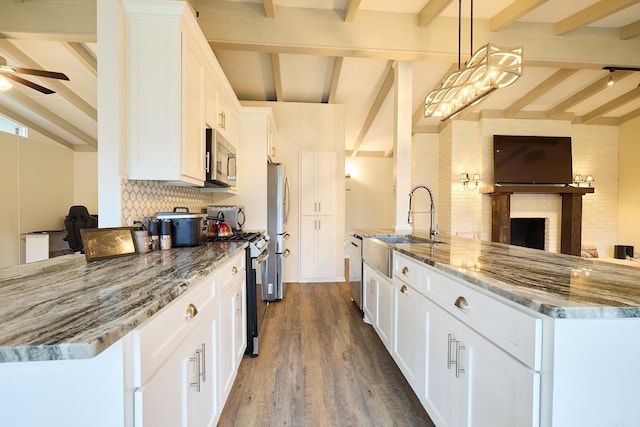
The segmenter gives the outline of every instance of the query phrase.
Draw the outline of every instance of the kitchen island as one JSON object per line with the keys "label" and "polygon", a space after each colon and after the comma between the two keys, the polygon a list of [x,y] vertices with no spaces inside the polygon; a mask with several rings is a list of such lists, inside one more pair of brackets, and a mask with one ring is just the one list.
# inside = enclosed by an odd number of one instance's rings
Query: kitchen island
{"label": "kitchen island", "polygon": [[[640,351],[640,274],[638,269],[571,256],[454,236],[437,236],[435,243],[387,243],[392,252],[391,274],[387,276],[369,265],[365,256],[363,282],[364,316],[374,327],[437,425],[582,426],[640,426],[637,385],[640,381],[640,367],[637,362]],[[357,230],[362,237],[391,236],[396,234],[389,230]]]}
{"label": "kitchen island", "polygon": [[[195,413],[187,394],[197,392],[189,384],[198,380],[197,393],[209,388],[211,402],[207,403],[215,418],[227,397],[213,383],[223,378],[232,383],[239,362],[233,360],[247,342],[242,318],[245,312],[244,265],[246,243],[208,243],[202,246],[174,249],[88,262],[83,255],[69,255],[0,270],[0,290],[2,294],[0,311],[0,425],[58,425],[129,426],[134,425],[154,425],[143,418],[147,410],[164,414],[164,405],[174,397],[188,405],[184,413]],[[208,382],[204,385],[190,373],[194,369],[204,369],[205,358],[210,361]],[[187,385],[174,396],[169,384],[176,378]],[[163,369],[171,363],[176,357],[175,378],[163,375]],[[154,388],[162,388],[166,401],[146,402],[155,394]],[[186,342],[189,346],[184,355],[176,354]],[[171,379],[162,384],[154,385],[164,376]],[[198,359],[197,366],[190,362],[195,355]],[[220,341],[228,335],[230,343]],[[189,373],[185,379],[180,372]]]}

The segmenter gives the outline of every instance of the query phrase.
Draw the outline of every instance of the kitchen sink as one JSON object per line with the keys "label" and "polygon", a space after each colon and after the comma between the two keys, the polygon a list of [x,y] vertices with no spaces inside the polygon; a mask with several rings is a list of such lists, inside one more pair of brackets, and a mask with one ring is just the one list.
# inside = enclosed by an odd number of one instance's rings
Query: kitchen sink
{"label": "kitchen sink", "polygon": [[375,235],[363,239],[363,261],[375,269],[383,275],[390,278],[392,277],[392,260],[393,244],[412,243],[423,243],[434,244],[440,242],[428,238],[411,235]]}

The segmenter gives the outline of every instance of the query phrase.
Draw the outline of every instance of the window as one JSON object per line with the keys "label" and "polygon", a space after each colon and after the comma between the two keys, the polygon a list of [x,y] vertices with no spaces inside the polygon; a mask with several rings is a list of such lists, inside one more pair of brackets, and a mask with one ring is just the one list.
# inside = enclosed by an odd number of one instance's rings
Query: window
{"label": "window", "polygon": [[23,137],[27,137],[27,128],[20,125],[10,120],[0,116],[0,131],[16,135]]}

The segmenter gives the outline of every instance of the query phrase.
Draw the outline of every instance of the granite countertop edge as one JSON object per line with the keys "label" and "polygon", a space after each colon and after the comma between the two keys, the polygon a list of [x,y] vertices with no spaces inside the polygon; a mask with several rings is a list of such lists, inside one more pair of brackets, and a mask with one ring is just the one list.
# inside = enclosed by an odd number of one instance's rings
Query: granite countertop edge
{"label": "granite countertop edge", "polygon": [[86,262],[84,255],[68,255],[34,263],[0,269],[0,291],[8,295],[0,306],[0,363],[14,362],[83,359],[93,358],[146,321],[218,268],[231,257],[246,248],[247,242],[234,243],[208,243],[202,246],[181,248],[90,262]]}
{"label": "granite countertop edge", "polygon": [[[640,268],[623,266],[605,262],[598,262],[583,258],[456,236],[437,236],[438,243],[388,243],[391,249],[463,281],[468,285],[499,296],[528,309],[555,319],[636,318],[640,321]],[[380,236],[413,235],[428,237],[426,233],[398,232],[388,229],[357,229],[353,234],[363,238]],[[463,268],[455,262],[467,258],[469,253],[476,255],[480,267],[476,269]],[[514,265],[528,257],[534,261],[533,265],[516,271]],[[512,279],[519,274],[518,280]]]}

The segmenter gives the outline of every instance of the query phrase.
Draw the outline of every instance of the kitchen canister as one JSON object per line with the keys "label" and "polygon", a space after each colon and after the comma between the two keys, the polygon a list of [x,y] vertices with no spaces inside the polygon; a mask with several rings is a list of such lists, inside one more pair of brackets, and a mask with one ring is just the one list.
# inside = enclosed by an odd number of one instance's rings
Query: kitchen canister
{"label": "kitchen canister", "polygon": [[172,244],[171,227],[171,219],[160,219],[159,222],[159,245],[161,250],[171,249]]}
{"label": "kitchen canister", "polygon": [[151,241],[151,250],[160,250],[160,243],[159,239],[160,235],[159,224],[160,220],[151,218],[148,222],[148,229]]}
{"label": "kitchen canister", "polygon": [[151,243],[151,239],[148,230],[134,230],[135,240],[135,244],[137,252],[141,254],[150,252]]}

